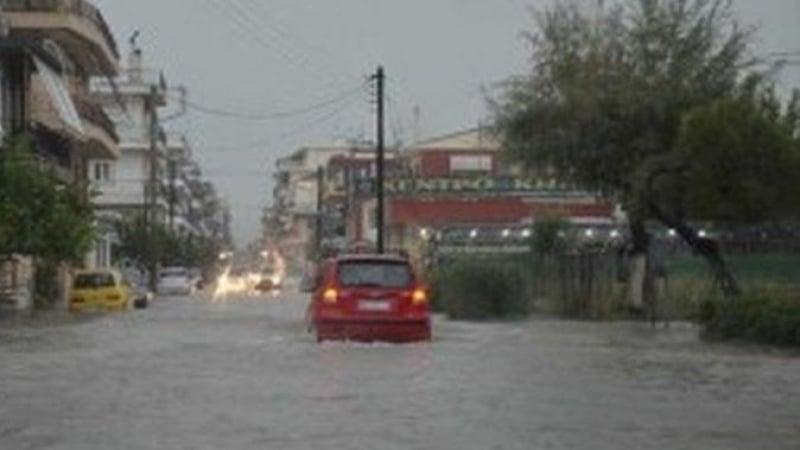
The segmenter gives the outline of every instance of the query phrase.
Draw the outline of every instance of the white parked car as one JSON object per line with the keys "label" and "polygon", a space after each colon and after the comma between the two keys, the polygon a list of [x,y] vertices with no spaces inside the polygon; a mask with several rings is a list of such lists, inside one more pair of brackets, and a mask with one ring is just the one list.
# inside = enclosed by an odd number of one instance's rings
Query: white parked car
{"label": "white parked car", "polygon": [[158,293],[164,295],[189,295],[194,291],[194,287],[191,275],[187,269],[183,267],[168,267],[163,269],[159,272]]}

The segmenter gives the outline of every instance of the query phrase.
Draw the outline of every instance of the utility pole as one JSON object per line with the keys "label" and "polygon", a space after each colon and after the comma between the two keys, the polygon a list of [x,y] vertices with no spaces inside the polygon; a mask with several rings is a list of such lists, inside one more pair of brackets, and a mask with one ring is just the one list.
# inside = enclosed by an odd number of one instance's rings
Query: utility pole
{"label": "utility pole", "polygon": [[379,66],[374,77],[377,85],[377,131],[376,180],[377,209],[376,213],[377,241],[377,252],[380,254],[384,253],[385,248],[384,235],[384,220],[385,216],[384,209],[384,88],[385,76],[383,67]]}
{"label": "utility pole", "polygon": [[175,183],[177,174],[176,173],[176,162],[174,158],[170,156],[168,160],[169,193],[168,205],[169,209],[168,214],[170,231],[174,229],[175,206],[177,199],[176,188]]}
{"label": "utility pole", "polygon": [[148,231],[148,269],[149,275],[148,282],[150,290],[155,292],[157,288],[157,274],[156,274],[158,263],[157,258],[156,229],[157,175],[157,167],[158,157],[157,153],[158,135],[157,98],[157,89],[155,85],[151,85],[149,103],[150,109],[150,114],[149,135],[150,139],[149,160],[149,179],[146,192],[147,193],[145,215]]}
{"label": "utility pole", "polygon": [[323,218],[324,186],[324,170],[322,166],[318,166],[316,174],[317,198],[316,216],[315,245],[317,256],[320,259],[322,251]]}

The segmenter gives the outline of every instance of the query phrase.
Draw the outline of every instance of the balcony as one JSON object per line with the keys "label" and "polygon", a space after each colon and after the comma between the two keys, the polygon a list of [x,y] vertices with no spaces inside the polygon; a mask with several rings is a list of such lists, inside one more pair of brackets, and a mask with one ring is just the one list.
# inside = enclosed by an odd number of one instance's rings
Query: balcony
{"label": "balcony", "polygon": [[130,96],[150,96],[155,86],[155,96],[158,107],[162,107],[167,105],[167,83],[162,72],[159,70],[151,68],[123,68],[118,71],[118,76],[111,80],[105,76],[99,77],[95,77],[90,80],[90,91],[96,94],[108,96],[115,96],[119,94]]}
{"label": "balcony", "polygon": [[116,73],[119,56],[115,40],[100,11],[86,0],[5,0],[4,5],[4,13],[13,34],[40,36],[52,39],[68,52],[70,59],[90,75],[110,75]]}
{"label": "balcony", "polygon": [[119,140],[113,123],[108,117],[102,108],[94,102],[81,96],[74,96],[73,99],[77,111],[82,120],[85,133],[86,141],[84,148],[85,155],[90,158],[97,159],[114,159],[118,158],[120,154],[119,147]]}

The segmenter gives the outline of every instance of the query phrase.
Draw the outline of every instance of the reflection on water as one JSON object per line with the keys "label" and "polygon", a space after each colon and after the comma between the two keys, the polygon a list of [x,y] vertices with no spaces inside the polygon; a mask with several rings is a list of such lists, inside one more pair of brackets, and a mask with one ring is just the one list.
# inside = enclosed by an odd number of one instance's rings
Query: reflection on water
{"label": "reflection on water", "polygon": [[545,319],[508,323],[463,323],[434,318],[435,341],[410,345],[328,342],[319,345],[305,330],[303,317],[309,296],[286,293],[253,297],[233,293],[217,303],[170,297],[142,313],[101,316],[82,324],[51,327],[0,324],[0,448],[53,448],[81,450],[116,448],[185,448],[290,449],[326,448],[590,449],[800,449],[800,361],[793,355],[704,343],[690,323],[655,329],[644,324],[573,322]]}

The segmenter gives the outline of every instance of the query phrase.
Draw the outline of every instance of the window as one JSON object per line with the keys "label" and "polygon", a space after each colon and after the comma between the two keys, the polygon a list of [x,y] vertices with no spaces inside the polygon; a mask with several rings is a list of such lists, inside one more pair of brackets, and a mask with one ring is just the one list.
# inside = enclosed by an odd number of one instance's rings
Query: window
{"label": "window", "polygon": [[114,287],[116,284],[113,275],[109,273],[98,272],[96,273],[91,273],[81,274],[76,277],[74,283],[74,289],[88,289],[95,288]]}
{"label": "window", "polygon": [[355,286],[381,287],[392,288],[405,288],[410,286],[412,281],[411,272],[408,264],[400,262],[363,260],[361,261],[347,261],[339,263],[338,268],[338,276],[340,285],[348,287]]}
{"label": "window", "polygon": [[161,270],[160,275],[161,278],[184,277],[188,277],[188,273],[187,269],[183,268],[168,268]]}
{"label": "window", "polygon": [[102,162],[95,162],[93,165],[93,181],[97,183],[108,184],[113,183],[113,170],[112,163],[104,161]]}
{"label": "window", "polygon": [[492,160],[491,156],[485,155],[471,155],[465,156],[450,156],[450,170],[451,174],[466,173],[472,174],[477,173],[487,173],[491,171],[492,167]]}

